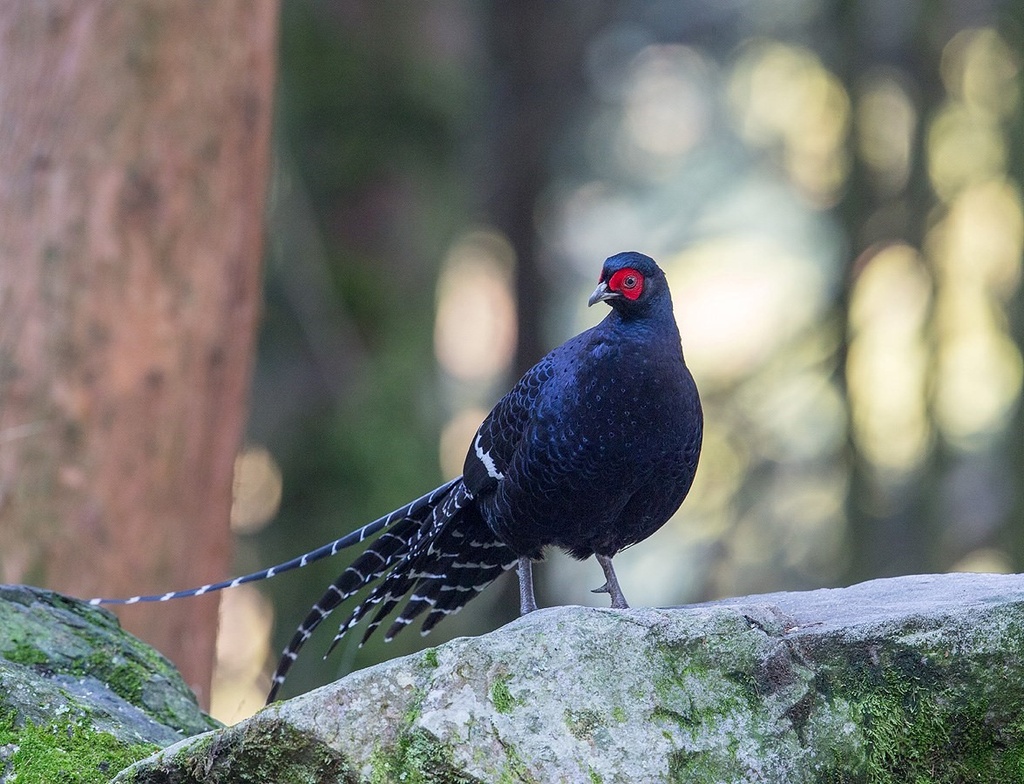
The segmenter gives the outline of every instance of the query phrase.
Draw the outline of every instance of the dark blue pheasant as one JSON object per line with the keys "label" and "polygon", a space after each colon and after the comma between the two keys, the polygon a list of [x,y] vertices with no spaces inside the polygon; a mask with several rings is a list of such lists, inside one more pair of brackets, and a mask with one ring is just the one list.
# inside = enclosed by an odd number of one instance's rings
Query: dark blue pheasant
{"label": "dark blue pheasant", "polygon": [[612,310],[601,323],[552,350],[501,399],[481,425],[467,453],[463,475],[345,537],[271,569],[193,590],[121,600],[93,599],[94,604],[166,600],[200,594],[272,576],[328,556],[379,533],[368,549],[347,567],[312,608],[282,654],[267,701],[273,700],[304,643],[336,607],[361,589],[377,583],[340,626],[328,653],[353,626],[372,613],[364,642],[403,600],[407,602],[384,635],[387,641],[425,612],[423,634],[469,602],[504,571],[518,567],[522,613],[536,609],[531,566],[547,546],[558,546],[580,560],[595,555],[607,580],[597,592],[609,592],[613,608],[628,607],[612,566],[613,555],[653,534],[680,507],[693,481],[701,447],[703,420],[697,389],[684,361],[665,275],[652,259],[634,251],[607,258],[589,305],[605,300]]}

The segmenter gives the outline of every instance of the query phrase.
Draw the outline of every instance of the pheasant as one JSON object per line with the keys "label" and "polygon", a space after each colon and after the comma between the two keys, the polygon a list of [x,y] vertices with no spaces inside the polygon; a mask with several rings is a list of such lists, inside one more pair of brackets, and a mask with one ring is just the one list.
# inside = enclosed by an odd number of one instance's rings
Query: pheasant
{"label": "pheasant", "polygon": [[422,634],[461,608],[504,572],[517,568],[522,614],[537,609],[531,568],[548,546],[560,547],[578,560],[594,556],[603,570],[605,583],[594,591],[609,593],[612,608],[628,608],[611,561],[618,552],[652,535],[680,507],[694,480],[702,441],[703,417],[697,388],[684,360],[666,277],[652,258],[636,252],[625,252],[606,258],[589,306],[604,301],[612,309],[602,321],[551,351],[523,376],[483,420],[468,450],[462,475],[352,533],[294,559],[262,571],[194,589],[128,599],[92,599],[92,604],[121,604],[182,598],[267,578],[327,557],[376,535],[366,550],[335,579],[298,627],[281,656],[267,700],[273,701],[305,642],[334,609],[363,588],[374,585],[338,629],[326,656],[356,624],[373,614],[360,643],[364,643],[403,600],[405,604],[384,634],[387,642],[424,613]]}

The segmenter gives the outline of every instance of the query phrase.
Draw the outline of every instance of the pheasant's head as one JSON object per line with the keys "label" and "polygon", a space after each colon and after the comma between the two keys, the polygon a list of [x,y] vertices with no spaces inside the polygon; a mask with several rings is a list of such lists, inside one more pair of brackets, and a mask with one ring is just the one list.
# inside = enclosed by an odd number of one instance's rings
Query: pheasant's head
{"label": "pheasant's head", "polygon": [[603,301],[625,316],[645,314],[655,303],[661,303],[668,299],[668,289],[665,275],[652,258],[640,253],[631,251],[617,254],[605,260],[598,285],[588,301],[588,306]]}

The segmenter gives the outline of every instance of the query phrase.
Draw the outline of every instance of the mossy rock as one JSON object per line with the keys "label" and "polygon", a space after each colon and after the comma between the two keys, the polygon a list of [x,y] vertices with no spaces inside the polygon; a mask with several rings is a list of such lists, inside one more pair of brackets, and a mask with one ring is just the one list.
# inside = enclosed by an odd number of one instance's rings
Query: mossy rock
{"label": "mossy rock", "polygon": [[1024,778],[1024,576],[942,575],[879,580],[844,589],[759,596],[684,608],[612,610],[567,607],[538,611],[484,637],[454,640],[429,651],[368,668],[301,697],[271,706],[244,723],[172,746],[129,768],[116,781],[136,784],[253,781],[340,782],[777,782],[791,784],[1015,782]]}
{"label": "mossy rock", "polygon": [[116,617],[105,610],[47,591],[25,586],[0,586],[0,782],[16,781],[20,784],[105,782],[131,762],[184,738],[222,725],[200,711],[195,698],[173,666],[155,650],[121,629]]}

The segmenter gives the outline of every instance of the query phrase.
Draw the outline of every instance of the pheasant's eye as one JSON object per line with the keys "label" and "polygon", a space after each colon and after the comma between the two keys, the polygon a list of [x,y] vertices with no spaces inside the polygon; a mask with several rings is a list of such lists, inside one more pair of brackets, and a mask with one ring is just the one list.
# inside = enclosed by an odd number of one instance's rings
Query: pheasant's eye
{"label": "pheasant's eye", "polygon": [[635,300],[640,296],[643,290],[644,280],[643,275],[635,269],[629,268],[624,268],[613,273],[608,283],[608,288],[613,291],[621,294],[628,299]]}

